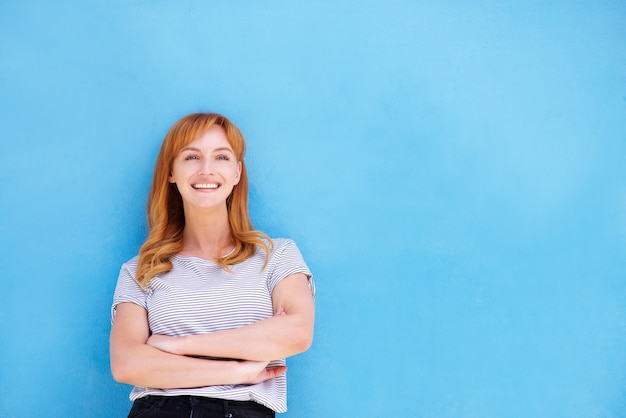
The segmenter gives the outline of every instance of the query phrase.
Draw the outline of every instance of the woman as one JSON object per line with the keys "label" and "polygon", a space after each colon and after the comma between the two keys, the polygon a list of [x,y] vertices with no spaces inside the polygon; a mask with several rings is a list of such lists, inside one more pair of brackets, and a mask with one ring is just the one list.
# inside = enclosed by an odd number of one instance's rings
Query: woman
{"label": "woman", "polygon": [[286,370],[284,358],[307,350],[312,342],[314,319],[314,287],[310,272],[294,242],[286,239],[271,239],[253,228],[247,213],[248,183],[244,161],[245,143],[242,134],[226,117],[215,114],[191,114],[178,121],[166,135],[157,160],[148,203],[149,236],[137,256],[122,266],[114,296],[112,312],[113,318],[110,342],[111,369],[115,380],[134,385],[130,398],[135,402],[128,417],[187,417],[191,416],[222,417],[274,417],[276,412],[286,412]]}

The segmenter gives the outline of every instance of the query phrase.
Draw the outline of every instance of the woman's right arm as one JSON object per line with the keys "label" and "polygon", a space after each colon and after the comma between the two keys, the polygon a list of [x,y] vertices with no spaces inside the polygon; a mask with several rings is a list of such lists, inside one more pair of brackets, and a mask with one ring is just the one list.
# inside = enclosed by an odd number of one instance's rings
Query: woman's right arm
{"label": "woman's right arm", "polygon": [[119,382],[139,386],[163,389],[200,387],[218,385],[245,384],[255,384],[275,377],[285,372],[285,367],[266,369],[267,362],[255,362],[219,361],[198,359],[167,353],[145,344],[150,335],[146,309],[133,303],[126,302],[117,304],[110,337],[110,349],[111,369],[114,379]]}

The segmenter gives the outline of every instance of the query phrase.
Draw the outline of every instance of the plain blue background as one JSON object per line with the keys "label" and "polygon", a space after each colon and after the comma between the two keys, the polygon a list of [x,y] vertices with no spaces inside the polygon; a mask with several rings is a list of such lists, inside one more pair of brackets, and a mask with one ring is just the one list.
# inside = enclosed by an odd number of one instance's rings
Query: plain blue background
{"label": "plain blue background", "polygon": [[129,386],[114,383],[109,370],[108,343],[110,303],[120,264],[135,255],[146,234],[145,204],[155,157],[167,128],[186,113],[209,110],[225,113],[241,128],[248,139],[252,218],[257,227],[273,236],[294,237],[314,272],[318,287],[316,337],[312,350],[289,360],[289,417],[625,417],[626,407],[626,2],[614,0],[580,1],[318,1],[314,2],[170,0],[146,1],[66,1],[4,0],[0,5],[0,259],[2,266],[0,301],[0,417],[119,417],[127,414]]}

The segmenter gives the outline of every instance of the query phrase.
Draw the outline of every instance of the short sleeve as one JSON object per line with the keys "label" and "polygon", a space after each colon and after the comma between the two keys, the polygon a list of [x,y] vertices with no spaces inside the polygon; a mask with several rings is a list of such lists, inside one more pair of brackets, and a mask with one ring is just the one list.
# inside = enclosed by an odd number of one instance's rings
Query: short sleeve
{"label": "short sleeve", "polygon": [[290,275],[297,273],[302,273],[306,275],[308,279],[309,287],[314,298],[315,296],[315,286],[312,274],[303,258],[301,253],[295,242],[291,240],[286,240],[274,239],[275,246],[269,266],[270,272],[268,279],[268,288],[271,293],[279,282]]}
{"label": "short sleeve", "polygon": [[146,291],[139,286],[135,279],[135,275],[137,266],[136,258],[122,265],[119,275],[114,294],[111,312],[111,320],[114,319],[116,306],[121,303],[128,302],[134,303],[142,307],[147,310],[147,301],[148,295]]}

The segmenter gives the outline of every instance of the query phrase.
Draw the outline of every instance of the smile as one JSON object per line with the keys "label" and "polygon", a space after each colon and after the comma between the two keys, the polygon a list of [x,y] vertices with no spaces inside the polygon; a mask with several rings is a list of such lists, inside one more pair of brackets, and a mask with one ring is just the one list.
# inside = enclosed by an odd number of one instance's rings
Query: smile
{"label": "smile", "polygon": [[219,186],[219,184],[215,183],[204,183],[202,184],[195,184],[191,186],[195,189],[217,189]]}

